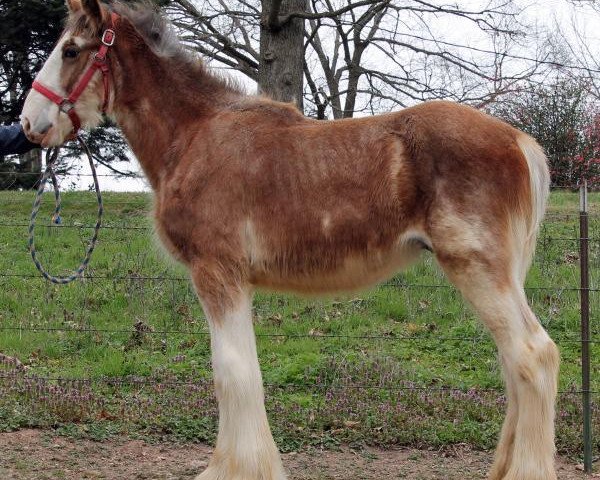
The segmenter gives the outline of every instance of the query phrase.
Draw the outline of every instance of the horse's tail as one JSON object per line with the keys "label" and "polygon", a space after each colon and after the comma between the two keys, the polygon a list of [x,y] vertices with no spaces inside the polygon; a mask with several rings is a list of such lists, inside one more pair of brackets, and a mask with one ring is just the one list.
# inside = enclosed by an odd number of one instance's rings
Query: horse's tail
{"label": "horse's tail", "polygon": [[520,132],[517,141],[517,142],[526,160],[529,172],[529,188],[530,192],[528,205],[524,205],[525,218],[521,235],[518,235],[517,241],[523,242],[522,258],[520,264],[520,276],[523,283],[532,260],[535,250],[538,230],[545,212],[547,199],[549,195],[550,176],[546,156],[542,148],[533,138],[528,135]]}

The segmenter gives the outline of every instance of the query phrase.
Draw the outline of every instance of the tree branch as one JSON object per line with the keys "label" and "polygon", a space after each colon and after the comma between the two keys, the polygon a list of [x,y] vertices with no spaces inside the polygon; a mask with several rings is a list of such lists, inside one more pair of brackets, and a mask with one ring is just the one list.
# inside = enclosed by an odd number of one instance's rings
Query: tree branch
{"label": "tree branch", "polygon": [[295,18],[299,18],[313,20],[327,18],[334,18],[339,16],[356,8],[363,6],[378,4],[385,6],[390,4],[391,0],[363,0],[356,3],[348,5],[339,9],[327,12],[317,12],[313,13],[305,12],[293,12],[279,18],[278,23],[279,27],[280,27]]}

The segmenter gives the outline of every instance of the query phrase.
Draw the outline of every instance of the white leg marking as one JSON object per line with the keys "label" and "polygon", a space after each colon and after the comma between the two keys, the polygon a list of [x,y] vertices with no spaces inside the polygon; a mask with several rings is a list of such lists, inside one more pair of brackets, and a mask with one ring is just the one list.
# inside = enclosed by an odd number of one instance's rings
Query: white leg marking
{"label": "white leg marking", "polygon": [[557,392],[557,377],[559,365],[559,355],[556,346],[545,331],[539,324],[535,316],[526,303],[525,296],[521,294],[520,309],[520,322],[513,325],[511,339],[501,347],[501,354],[504,359],[507,380],[516,385],[518,401],[518,411],[514,437],[513,456],[504,480],[556,480],[554,464],[554,432],[555,400]]}
{"label": "white leg marking", "polygon": [[557,388],[558,354],[556,347],[527,304],[523,290],[495,291],[482,283],[483,290],[469,292],[468,296],[490,329],[497,343],[507,386],[509,402],[507,416],[498,448],[495,464],[489,477],[494,480],[555,480],[554,457],[554,406]]}
{"label": "white leg marking", "polygon": [[219,431],[216,449],[208,469],[197,480],[282,480],[286,478],[279,455],[271,434],[264,405],[264,397],[261,374],[258,361],[251,314],[251,300],[249,294],[239,301],[231,311],[218,318],[209,318],[214,376],[216,392],[219,405]]}

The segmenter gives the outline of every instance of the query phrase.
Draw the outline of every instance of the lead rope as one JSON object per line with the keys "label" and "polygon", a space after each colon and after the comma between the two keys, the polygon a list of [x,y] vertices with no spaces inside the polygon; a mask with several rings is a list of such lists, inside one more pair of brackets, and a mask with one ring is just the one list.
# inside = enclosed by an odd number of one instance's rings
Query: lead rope
{"label": "lead rope", "polygon": [[28,244],[32,259],[36,267],[44,277],[51,282],[57,284],[67,284],[81,277],[88,265],[93,251],[96,245],[101,223],[103,211],[103,204],[97,176],[90,150],[81,137],[77,135],[77,139],[87,155],[91,169],[98,203],[98,207],[97,220],[94,229],[93,236],[88,244],[85,256],[78,268],[70,276],[53,276],[48,273],[41,264],[37,257],[34,240],[35,221],[41,204],[41,200],[47,181],[50,177],[54,188],[55,198],[55,210],[51,221],[57,225],[61,224],[61,219],[60,215],[61,207],[61,199],[57,181],[53,170],[53,166],[59,154],[60,147],[56,147],[47,151],[46,158],[46,168],[39,185],[31,214],[29,229],[29,240]]}

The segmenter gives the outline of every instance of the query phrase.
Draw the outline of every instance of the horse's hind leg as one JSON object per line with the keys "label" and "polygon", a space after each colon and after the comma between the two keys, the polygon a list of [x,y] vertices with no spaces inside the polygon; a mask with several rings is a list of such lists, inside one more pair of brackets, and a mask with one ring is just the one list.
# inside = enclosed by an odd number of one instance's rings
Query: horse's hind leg
{"label": "horse's hind leg", "polygon": [[457,228],[450,227],[449,218],[444,218],[445,227],[432,232],[433,247],[440,264],[450,279],[473,306],[492,334],[498,348],[507,390],[508,408],[494,464],[489,476],[490,480],[555,480],[554,457],[554,406],[557,388],[557,378],[559,359],[557,348],[529,308],[523,288],[523,259],[518,242],[487,232],[480,222],[456,222]]}

